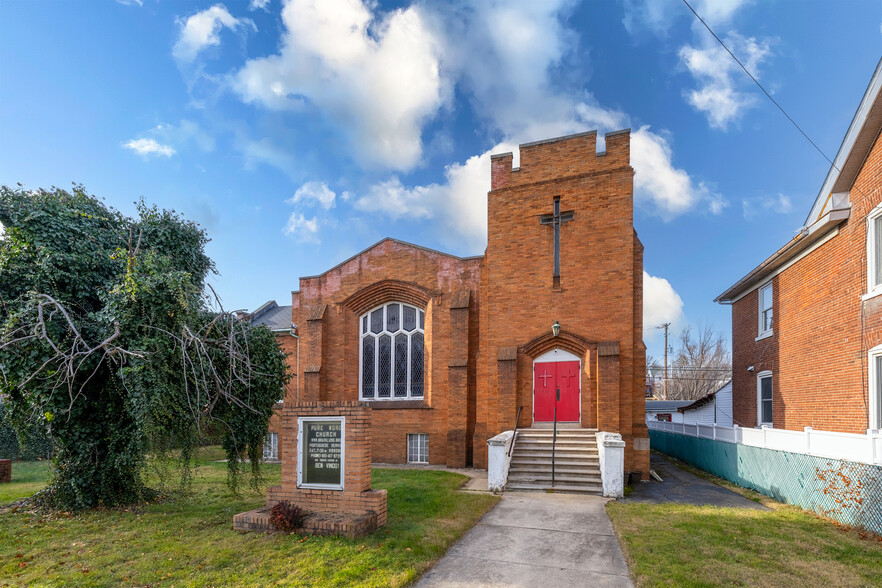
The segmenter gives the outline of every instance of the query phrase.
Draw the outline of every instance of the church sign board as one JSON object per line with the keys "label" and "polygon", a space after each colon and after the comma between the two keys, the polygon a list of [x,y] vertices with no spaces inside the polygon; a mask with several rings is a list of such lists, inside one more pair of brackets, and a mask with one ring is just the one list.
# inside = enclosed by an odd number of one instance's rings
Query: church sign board
{"label": "church sign board", "polygon": [[337,417],[302,417],[298,419],[298,449],[297,462],[298,488],[311,488],[337,490],[344,490],[344,458],[345,416]]}

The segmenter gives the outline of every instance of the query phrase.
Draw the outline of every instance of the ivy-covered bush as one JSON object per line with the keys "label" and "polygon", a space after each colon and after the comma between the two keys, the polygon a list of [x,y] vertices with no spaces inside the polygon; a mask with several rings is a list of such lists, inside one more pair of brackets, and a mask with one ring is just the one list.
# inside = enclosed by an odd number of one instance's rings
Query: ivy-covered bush
{"label": "ivy-covered bush", "polygon": [[178,454],[184,481],[188,477],[191,452],[207,429],[221,430],[229,464],[229,481],[234,490],[239,482],[243,455],[249,457],[254,481],[259,477],[263,440],[275,402],[287,379],[284,357],[270,331],[239,320],[220,309],[205,280],[215,267],[204,251],[208,238],[202,229],[173,212],[139,204],[137,218],[127,218],[76,186],[70,191],[58,189],[29,191],[0,187],[0,219],[6,230],[0,241],[0,389],[16,423],[40,422],[47,430],[55,450],[55,467],[49,495],[57,507],[72,509],[131,503],[152,495],[143,482],[147,455]]}

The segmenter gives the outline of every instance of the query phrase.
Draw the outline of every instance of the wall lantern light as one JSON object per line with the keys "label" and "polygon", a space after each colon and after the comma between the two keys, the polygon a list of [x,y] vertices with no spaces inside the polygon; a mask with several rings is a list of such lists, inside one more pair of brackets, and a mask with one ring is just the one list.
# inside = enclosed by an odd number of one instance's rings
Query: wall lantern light
{"label": "wall lantern light", "polygon": [[557,320],[555,320],[555,322],[552,326],[552,333],[555,338],[559,335],[561,327]]}

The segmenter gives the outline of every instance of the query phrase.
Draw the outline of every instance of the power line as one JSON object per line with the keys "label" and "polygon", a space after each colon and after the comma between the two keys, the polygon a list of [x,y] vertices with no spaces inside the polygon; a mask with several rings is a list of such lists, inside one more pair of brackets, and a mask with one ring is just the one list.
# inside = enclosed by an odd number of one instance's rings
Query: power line
{"label": "power line", "polygon": [[789,115],[783,108],[769,93],[763,86],[750,72],[725,44],[693,8],[687,0],[683,0],[684,3],[695,16],[751,79],[763,92],[768,98],[782,113],[805,138],[831,165],[836,170],[841,173],[841,171],[835,164]]}

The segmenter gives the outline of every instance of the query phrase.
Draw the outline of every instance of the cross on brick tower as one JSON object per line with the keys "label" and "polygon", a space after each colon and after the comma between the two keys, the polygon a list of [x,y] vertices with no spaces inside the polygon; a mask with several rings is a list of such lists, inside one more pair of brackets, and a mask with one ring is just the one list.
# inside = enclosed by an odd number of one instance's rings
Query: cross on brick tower
{"label": "cross on brick tower", "polygon": [[574,210],[560,212],[560,196],[554,196],[553,214],[544,214],[540,216],[540,224],[545,225],[552,225],[554,232],[554,258],[553,281],[554,287],[558,287],[560,282],[560,226],[563,222],[567,222],[574,219]]}

